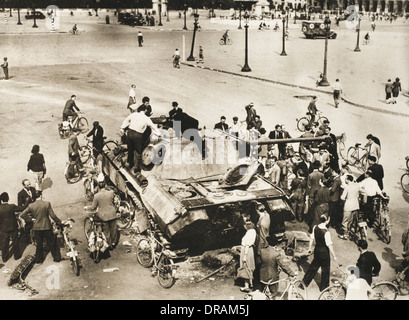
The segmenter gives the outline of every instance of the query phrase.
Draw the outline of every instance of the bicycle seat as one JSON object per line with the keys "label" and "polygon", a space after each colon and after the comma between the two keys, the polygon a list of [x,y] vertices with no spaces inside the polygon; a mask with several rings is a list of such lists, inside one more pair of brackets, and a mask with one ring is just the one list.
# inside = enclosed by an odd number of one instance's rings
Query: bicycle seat
{"label": "bicycle seat", "polygon": [[355,147],[359,147],[361,144],[362,143],[357,143],[356,142]]}

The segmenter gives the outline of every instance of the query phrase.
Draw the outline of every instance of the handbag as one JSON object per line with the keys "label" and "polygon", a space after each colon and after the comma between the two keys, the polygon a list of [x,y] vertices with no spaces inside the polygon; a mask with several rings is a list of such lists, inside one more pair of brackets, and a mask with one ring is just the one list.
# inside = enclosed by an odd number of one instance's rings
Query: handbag
{"label": "handbag", "polygon": [[250,273],[250,271],[247,266],[247,263],[245,262],[243,262],[243,267],[239,267],[237,270],[237,273],[236,278],[251,279],[252,277]]}

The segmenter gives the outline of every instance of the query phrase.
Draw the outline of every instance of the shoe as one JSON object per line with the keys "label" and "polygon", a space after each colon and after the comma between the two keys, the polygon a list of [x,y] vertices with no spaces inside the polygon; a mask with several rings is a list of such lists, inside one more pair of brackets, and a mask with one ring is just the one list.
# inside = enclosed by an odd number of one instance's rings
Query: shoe
{"label": "shoe", "polygon": [[348,240],[347,236],[343,235],[338,235],[339,238],[344,240]]}
{"label": "shoe", "polygon": [[249,293],[250,292],[250,288],[243,287],[239,289],[241,290],[239,291]]}

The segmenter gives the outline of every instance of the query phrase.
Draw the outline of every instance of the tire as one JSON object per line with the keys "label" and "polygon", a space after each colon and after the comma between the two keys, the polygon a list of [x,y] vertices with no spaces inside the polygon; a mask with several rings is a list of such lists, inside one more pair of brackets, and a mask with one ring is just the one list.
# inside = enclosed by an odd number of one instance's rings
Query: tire
{"label": "tire", "polygon": [[346,160],[345,150],[345,146],[344,142],[340,141],[339,143],[338,141],[338,154],[342,159]]}
{"label": "tire", "polygon": [[378,236],[384,243],[389,244],[391,241],[391,233],[389,223],[386,219],[382,218],[382,216],[384,215],[380,214],[379,220],[379,226],[377,226],[377,234]]}
{"label": "tire", "polygon": [[[74,164],[70,164],[66,167],[65,172],[65,177],[68,183],[73,184],[79,181],[82,177],[78,167],[78,165]],[[74,166],[73,167],[72,171],[73,169],[74,176],[72,177],[69,176],[69,168],[70,166]],[[76,177],[75,174],[78,174]]]}
{"label": "tire", "polygon": [[345,300],[346,296],[346,290],[343,286],[339,285],[333,285],[323,290],[318,299],[319,300]]}
{"label": "tire", "polygon": [[347,152],[347,159],[346,159],[349,165],[355,165],[357,161],[356,152],[356,148],[354,147],[350,147]]}
{"label": "tire", "polygon": [[302,280],[296,280],[292,286],[291,293],[291,295],[289,295],[288,300],[307,300],[307,287]]}
{"label": "tire", "polygon": [[157,275],[159,284],[163,287],[167,289],[172,287],[173,286],[175,282],[174,271],[174,264],[172,259],[166,257],[162,257],[159,262],[158,265]]}
{"label": "tire", "polygon": [[407,157],[406,161],[406,165],[408,171],[409,169],[409,157]]}
{"label": "tire", "polygon": [[104,142],[103,147],[104,154],[105,153],[106,153],[110,152],[114,150],[118,147],[118,143],[116,141],[111,140]]}
{"label": "tire", "polygon": [[84,192],[86,201],[91,202],[92,200],[93,202],[94,194],[91,190],[91,183],[93,183],[93,181],[88,179],[84,181]]}
{"label": "tire", "polygon": [[92,234],[93,228],[92,229],[93,222],[92,224],[91,218],[86,217],[84,221],[84,230],[85,236],[88,242],[91,232]]}
{"label": "tire", "polygon": [[71,262],[73,269],[75,275],[78,276],[80,275],[80,266],[78,258],[74,259],[76,260],[71,260]]}
{"label": "tire", "polygon": [[324,125],[323,124],[324,121],[328,121],[328,118],[324,116],[320,116],[322,117],[319,117],[318,121],[320,125]]}
{"label": "tire", "polygon": [[404,192],[408,193],[409,195],[409,173],[406,173],[402,175],[401,180],[401,186]]}
{"label": "tire", "polygon": [[227,41],[227,45],[232,45],[233,43],[232,39],[228,38]]}
{"label": "tire", "polygon": [[219,41],[219,45],[224,45],[225,43],[223,39],[220,39]]}
{"label": "tire", "polygon": [[86,133],[88,130],[89,129],[88,124],[88,120],[84,117],[80,117],[78,120],[77,124],[76,125],[78,129],[81,129],[79,130],[83,133]]}
{"label": "tire", "polygon": [[309,125],[309,120],[305,117],[303,117],[299,119],[297,123],[297,127],[299,131],[304,132],[305,132],[305,126]]}
{"label": "tire", "polygon": [[118,208],[117,209],[117,217],[118,215],[117,221],[117,227],[121,229],[122,229],[126,228],[130,226],[132,221],[131,218],[131,207],[129,203],[125,201],[120,201],[120,204]]}
{"label": "tire", "polygon": [[136,253],[138,262],[144,267],[147,268],[151,267],[153,264],[153,257],[152,253],[150,240],[146,239],[147,238],[143,238],[138,241],[136,248]]}
{"label": "tire", "polygon": [[98,249],[95,250],[95,251],[91,253],[92,258],[94,262],[95,263],[99,263],[101,260],[101,251]]}
{"label": "tire", "polygon": [[90,147],[86,146],[81,146],[79,151],[80,155],[80,159],[83,164],[87,163],[88,161],[91,157],[92,152]]}
{"label": "tire", "polygon": [[372,287],[372,290],[376,292],[375,296],[371,296],[369,300],[396,300],[397,294],[398,296],[398,290],[394,284],[386,282],[382,282],[377,284]]}

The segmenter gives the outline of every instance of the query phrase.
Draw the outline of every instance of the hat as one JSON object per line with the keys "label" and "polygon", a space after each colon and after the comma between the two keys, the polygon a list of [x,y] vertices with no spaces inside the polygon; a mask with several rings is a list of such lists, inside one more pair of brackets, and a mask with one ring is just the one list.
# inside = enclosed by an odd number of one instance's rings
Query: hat
{"label": "hat", "polygon": [[248,104],[250,105],[248,106],[254,106],[254,103],[252,102]]}
{"label": "hat", "polygon": [[178,104],[175,100],[173,103],[172,101],[172,107],[174,107],[178,106]]}
{"label": "hat", "polygon": [[135,111],[138,107],[138,105],[137,104],[133,104],[128,107],[133,111]]}
{"label": "hat", "polygon": [[233,117],[233,121],[238,121],[238,117],[234,116],[236,117]]}
{"label": "hat", "polygon": [[322,122],[324,123],[328,123],[329,124],[330,123],[329,120],[328,121],[327,119]]}

